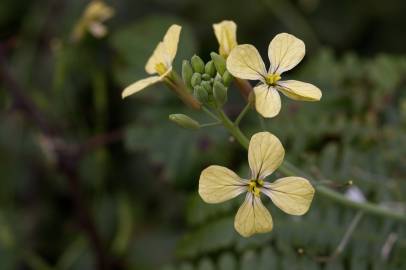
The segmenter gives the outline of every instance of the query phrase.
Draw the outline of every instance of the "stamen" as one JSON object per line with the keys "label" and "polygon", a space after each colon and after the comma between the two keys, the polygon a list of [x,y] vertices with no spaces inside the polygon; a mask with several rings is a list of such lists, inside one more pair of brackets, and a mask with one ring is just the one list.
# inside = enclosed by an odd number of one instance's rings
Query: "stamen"
{"label": "stamen", "polygon": [[155,65],[155,70],[159,75],[163,75],[167,70],[166,66],[162,63],[159,63]]}
{"label": "stamen", "polygon": [[248,192],[250,192],[257,197],[261,196],[260,195],[261,188],[262,188],[264,183],[263,179],[251,179],[249,182],[248,188]]}
{"label": "stamen", "polygon": [[279,81],[281,78],[281,76],[279,74],[268,74],[265,79],[267,84],[274,86],[278,80]]}

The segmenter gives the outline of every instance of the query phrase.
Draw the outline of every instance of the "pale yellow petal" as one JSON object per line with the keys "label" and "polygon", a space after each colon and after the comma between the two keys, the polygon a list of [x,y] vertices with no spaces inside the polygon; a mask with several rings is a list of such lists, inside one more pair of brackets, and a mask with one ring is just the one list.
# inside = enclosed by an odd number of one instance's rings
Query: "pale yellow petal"
{"label": "pale yellow petal", "polygon": [[126,87],[122,93],[122,98],[125,98],[142,90],[149,86],[158,82],[162,80],[162,77],[158,76],[152,76],[147,78],[139,80],[127,87]]}
{"label": "pale yellow petal", "polygon": [[168,58],[166,54],[166,50],[164,45],[163,42],[159,42],[153,53],[146,63],[145,69],[148,74],[155,74],[157,73],[156,66],[162,63],[163,64],[166,66],[165,63],[166,63]]}
{"label": "pale yellow petal", "polygon": [[260,190],[272,200],[275,205],[285,212],[292,215],[303,215],[308,211],[312,201],[315,191],[309,181],[303,178],[299,177],[287,177],[276,180],[274,183],[265,183],[264,188]]}
{"label": "pale yellow petal", "polygon": [[122,98],[126,98],[128,96],[136,93],[144,89],[149,86],[161,81],[171,72],[172,68],[168,69],[163,75],[159,76],[153,76],[137,81],[124,89],[122,93]]}
{"label": "pale yellow petal", "polygon": [[255,87],[254,86],[255,101],[255,105],[257,112],[266,118],[270,118],[276,116],[280,112],[281,106],[281,102],[280,95],[274,87],[266,85],[262,83]]}
{"label": "pale yellow petal", "polygon": [[249,144],[248,155],[248,159],[251,170],[252,177],[255,179],[263,179],[267,176],[274,172],[281,164],[283,160],[285,152],[283,147],[279,139],[274,135],[268,132],[259,132],[252,136]]}
{"label": "pale yellow petal", "polygon": [[163,42],[164,46],[169,57],[170,65],[173,61],[176,55],[178,46],[181,29],[181,26],[174,24],[167,30],[167,31],[164,37]]}
{"label": "pale yellow petal", "polygon": [[247,194],[244,202],[239,209],[236,215],[234,224],[236,231],[244,237],[248,237],[256,233],[263,233],[270,232],[273,227],[273,223],[271,215],[264,205],[262,203],[259,197],[255,196],[251,192],[247,193]]}
{"label": "pale yellow petal", "polygon": [[303,58],[305,54],[305,45],[303,41],[290,34],[282,33],[275,36],[271,42],[268,48],[268,55],[271,65],[270,69],[270,73],[282,74],[282,73],[291,69],[297,65]]}
{"label": "pale yellow petal", "polygon": [[320,89],[312,84],[294,80],[289,80],[285,81],[279,81],[277,84],[277,89],[283,93],[286,96],[290,98],[295,100],[308,101],[317,101],[321,99],[322,95],[322,93]]}
{"label": "pale yellow petal", "polygon": [[233,49],[227,59],[227,70],[234,76],[238,78],[252,80],[263,80],[266,75],[266,70],[265,65],[257,49],[253,46],[249,44],[242,44],[244,45],[239,45]]}
{"label": "pale yellow petal", "polygon": [[158,44],[150,58],[148,60],[145,69],[148,74],[155,74],[157,73],[156,69],[157,65],[162,64],[168,69],[172,67],[172,63],[176,55],[179,39],[181,28],[179,25],[172,25],[167,31],[162,41]]}
{"label": "pale yellow petal", "polygon": [[237,46],[236,33],[237,25],[232,21],[225,20],[221,22],[213,25],[214,32],[216,37],[219,44],[219,52],[223,57],[227,58],[233,48]]}
{"label": "pale yellow petal", "polygon": [[231,170],[222,166],[212,165],[202,171],[199,181],[199,193],[201,197],[205,202],[210,203],[218,203],[226,201],[233,198],[237,196],[243,192],[247,191],[247,181],[243,180]]}

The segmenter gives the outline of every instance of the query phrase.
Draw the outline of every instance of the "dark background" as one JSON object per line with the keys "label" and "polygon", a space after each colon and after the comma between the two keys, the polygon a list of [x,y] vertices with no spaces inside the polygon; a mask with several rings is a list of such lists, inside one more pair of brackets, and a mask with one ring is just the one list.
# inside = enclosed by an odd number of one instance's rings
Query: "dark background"
{"label": "dark background", "polygon": [[[271,233],[243,239],[233,230],[233,218],[239,201],[212,206],[204,204],[196,193],[200,171],[211,163],[227,166],[245,175],[247,171],[246,152],[238,144],[230,142],[228,134],[220,127],[192,131],[182,130],[167,120],[170,113],[187,113],[202,122],[209,121],[202,113],[190,111],[169,91],[159,84],[125,100],[120,97],[122,88],[145,76],[144,64],[170,24],[177,23],[183,26],[175,67],[196,53],[208,61],[210,52],[219,49],[211,25],[224,19],[234,20],[238,26],[237,42],[254,44],[265,58],[269,41],[279,32],[290,32],[305,41],[307,50],[306,59],[287,76],[316,84],[324,93],[319,103],[294,102],[282,97],[282,111],[277,117],[266,121],[266,128],[281,138],[291,162],[341,192],[348,191],[347,181],[352,180],[368,200],[405,212],[406,172],[406,34],[406,1],[375,0],[343,1],[302,0],[298,1],[266,0],[247,1],[127,0],[106,2],[116,10],[114,17],[107,22],[109,33],[105,38],[97,39],[88,34],[79,42],[72,42],[70,36],[88,1],[71,0],[29,1],[1,0],[0,6],[0,269],[68,270],[107,269],[321,269],[406,269],[406,225],[387,218],[366,215],[361,219],[348,244],[340,255],[325,262],[319,258],[333,253],[357,212],[316,195],[312,208],[304,218],[294,218],[269,205],[275,225]],[[230,92],[226,110],[233,119],[245,104],[234,88]],[[260,122],[253,112],[243,122],[243,129],[250,134],[260,129]]]}

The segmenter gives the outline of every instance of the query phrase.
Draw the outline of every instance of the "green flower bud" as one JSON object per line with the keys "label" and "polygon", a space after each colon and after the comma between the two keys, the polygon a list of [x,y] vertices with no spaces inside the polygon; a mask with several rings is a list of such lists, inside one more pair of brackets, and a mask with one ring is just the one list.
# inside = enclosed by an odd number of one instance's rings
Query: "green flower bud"
{"label": "green flower bud", "polygon": [[221,75],[226,71],[226,62],[224,58],[218,54],[214,52],[213,52],[210,54],[216,68],[217,72]]}
{"label": "green flower bud", "polygon": [[213,83],[217,81],[218,82],[222,83],[222,76],[220,74],[216,74],[215,79],[214,77],[214,82]]}
{"label": "green flower bud", "polygon": [[194,73],[191,78],[191,86],[194,87],[198,85],[200,85],[201,81],[201,74],[199,73]]}
{"label": "green flower bud", "polygon": [[224,84],[226,87],[230,86],[231,83],[233,79],[233,76],[226,70],[222,76],[222,80]]}
{"label": "green flower bud", "polygon": [[202,87],[206,90],[208,94],[212,94],[213,92],[211,83],[207,81],[203,81],[201,84]]}
{"label": "green flower bud", "polygon": [[202,87],[202,86],[198,85],[194,87],[194,95],[198,100],[200,102],[203,104],[206,104],[208,101],[209,100],[207,91]]}
{"label": "green flower bud", "polygon": [[222,106],[226,103],[227,99],[227,88],[221,83],[217,81],[215,81],[213,87],[213,95],[217,105]]}
{"label": "green flower bud", "polygon": [[191,66],[188,60],[183,60],[182,65],[182,77],[183,81],[188,88],[191,89],[192,89],[191,80],[193,73],[193,71]]}
{"label": "green flower bud", "polygon": [[200,127],[200,126],[199,122],[184,114],[173,114],[169,115],[169,120],[173,121],[173,122],[182,127],[188,129],[199,129]]}
{"label": "green flower bud", "polygon": [[205,73],[203,74],[202,75],[202,80],[209,81],[211,79],[210,75],[209,75]]}
{"label": "green flower bud", "polygon": [[205,73],[209,75],[210,77],[214,77],[216,75],[217,71],[215,66],[213,60],[210,60],[210,61],[206,63],[205,68]]}
{"label": "green flower bud", "polygon": [[204,73],[205,65],[203,61],[199,56],[195,55],[191,58],[191,63],[194,71],[200,73]]}

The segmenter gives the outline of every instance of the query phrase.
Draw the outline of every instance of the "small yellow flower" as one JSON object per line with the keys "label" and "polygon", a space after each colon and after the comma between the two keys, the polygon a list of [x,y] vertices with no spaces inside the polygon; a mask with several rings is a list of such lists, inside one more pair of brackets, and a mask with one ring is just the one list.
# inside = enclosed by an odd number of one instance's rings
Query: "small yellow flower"
{"label": "small yellow flower", "polygon": [[108,31],[106,27],[103,23],[114,15],[114,9],[109,6],[102,1],[96,0],[92,0],[87,6],[81,18],[75,27],[72,36],[73,40],[77,41],[81,39],[88,30],[94,37],[99,38],[104,37]]}
{"label": "small yellow flower", "polygon": [[235,22],[226,20],[225,20],[221,22],[213,25],[214,32],[216,37],[219,44],[219,54],[225,58],[227,58],[233,48],[237,46],[236,33],[237,26],[236,26]]}
{"label": "small yellow flower", "polygon": [[319,88],[311,84],[294,80],[281,81],[281,74],[286,71],[290,70],[298,64],[303,58],[305,54],[305,45],[303,41],[290,34],[282,33],[277,35],[270,43],[268,49],[268,55],[270,62],[270,69],[267,71],[264,63],[257,49],[253,46],[249,44],[239,45],[232,50],[227,60],[227,70],[234,76],[242,79],[253,80],[259,80],[260,82],[254,89],[256,110],[264,117],[273,117],[277,115],[281,108],[281,101],[278,91],[282,92],[285,96],[295,100],[310,101],[317,101],[321,99],[322,94]]}
{"label": "small yellow flower", "polygon": [[122,94],[123,98],[138,92],[151,85],[163,80],[171,73],[172,69],[172,64],[177,52],[178,43],[181,30],[181,26],[173,24],[167,31],[162,41],[158,44],[153,53],[147,62],[145,69],[148,74],[158,74],[138,81],[125,88]]}
{"label": "small yellow flower", "polygon": [[260,197],[261,192],[270,198],[275,205],[285,212],[292,215],[303,215],[308,211],[314,195],[314,189],[307,179],[299,177],[287,177],[279,179],[271,183],[265,181],[265,178],[274,172],[282,163],[284,156],[284,149],[281,143],[277,137],[268,132],[262,132],[254,134],[250,141],[248,153],[248,159],[251,170],[251,177],[248,179],[243,179],[227,168],[215,165],[209,167],[202,171],[199,182],[199,193],[202,199],[208,203],[219,203],[234,198],[242,193],[247,192],[245,200],[239,209],[236,215],[234,225],[236,230],[244,237],[248,237],[256,233],[263,233],[271,231],[273,227],[273,222],[270,213],[262,203]]}

